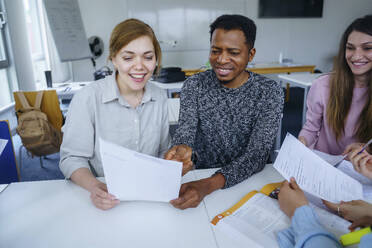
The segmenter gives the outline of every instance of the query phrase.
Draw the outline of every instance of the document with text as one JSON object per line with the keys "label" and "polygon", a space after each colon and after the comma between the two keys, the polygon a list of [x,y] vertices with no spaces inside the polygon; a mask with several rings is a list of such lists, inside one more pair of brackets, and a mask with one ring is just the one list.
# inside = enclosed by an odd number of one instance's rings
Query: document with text
{"label": "document with text", "polygon": [[337,167],[343,160],[344,162],[345,156],[341,155],[332,155],[316,150],[311,150],[320,157],[331,165]]}
{"label": "document with text", "polygon": [[[228,236],[238,244],[244,247],[277,247],[277,239],[276,241],[277,232],[289,227],[291,223],[289,219],[280,208],[277,198],[281,182],[266,185],[259,191],[252,191],[248,193],[229,209],[219,214],[213,218],[211,222],[215,228]],[[344,234],[349,232],[348,227],[351,223],[338,216],[316,206],[310,203],[310,207],[317,213],[319,222],[329,231],[339,237]]]}
{"label": "document with text", "polygon": [[339,170],[346,174],[355,179],[362,184],[364,200],[368,201],[368,202],[372,203],[372,180],[359,173],[356,171],[355,170],[351,162],[347,161],[342,161],[338,167]]}
{"label": "document with text", "polygon": [[372,180],[364,176],[356,171],[355,170],[351,162],[345,160],[345,156],[341,155],[332,155],[328,154],[315,150],[312,151],[315,153],[324,160],[330,164],[334,166],[339,170],[346,174],[355,179],[362,184],[364,200],[366,200],[370,202],[372,202]]}
{"label": "document with text", "polygon": [[329,164],[304,145],[297,139],[293,135],[287,134],[273,166],[284,178],[288,180],[292,177],[294,177],[301,188],[305,191],[313,195],[322,199],[337,203],[336,202],[363,199],[363,189],[361,183]]}
{"label": "document with text", "polygon": [[100,139],[100,150],[108,191],[121,201],[132,201],[136,200],[145,201],[154,201],[167,202],[178,197],[181,184],[182,170],[182,163],[174,161],[165,160],[130,150],[115,144]]}

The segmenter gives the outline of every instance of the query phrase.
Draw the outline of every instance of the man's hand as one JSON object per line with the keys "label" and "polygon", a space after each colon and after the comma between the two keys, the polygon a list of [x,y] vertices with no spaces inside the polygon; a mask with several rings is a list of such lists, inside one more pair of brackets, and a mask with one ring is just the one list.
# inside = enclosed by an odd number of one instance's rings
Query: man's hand
{"label": "man's hand", "polygon": [[290,182],[286,181],[283,184],[280,189],[280,192],[278,196],[278,199],[281,210],[289,217],[291,218],[294,214],[294,213],[297,208],[308,204],[308,201],[305,196],[303,191],[300,188],[293,177],[290,180]]}
{"label": "man's hand", "polygon": [[198,206],[199,204],[208,193],[207,192],[207,187],[206,183],[201,180],[197,181],[193,181],[188,183],[183,184],[180,189],[180,193],[179,198],[175,199],[169,202],[176,208],[182,209],[190,208],[194,208]]}
{"label": "man's hand", "polygon": [[165,155],[164,158],[168,160],[173,160],[178,161],[183,163],[182,173],[182,177],[184,175],[193,168],[193,163],[191,160],[192,152],[192,148],[186,145],[182,144],[181,145],[177,145],[168,150]]}
{"label": "man's hand", "polygon": [[115,198],[116,197],[108,193],[106,184],[100,182],[95,185],[95,186],[91,188],[91,193],[90,197],[94,205],[98,208],[103,210],[107,210],[112,208],[119,204],[120,202],[119,200]]}
{"label": "man's hand", "polygon": [[204,197],[209,194],[218,189],[222,188],[225,184],[225,179],[223,175],[219,173],[212,176],[212,177],[186,183],[182,185],[180,191],[179,198],[175,199],[169,202],[176,208],[184,209],[197,207]]}

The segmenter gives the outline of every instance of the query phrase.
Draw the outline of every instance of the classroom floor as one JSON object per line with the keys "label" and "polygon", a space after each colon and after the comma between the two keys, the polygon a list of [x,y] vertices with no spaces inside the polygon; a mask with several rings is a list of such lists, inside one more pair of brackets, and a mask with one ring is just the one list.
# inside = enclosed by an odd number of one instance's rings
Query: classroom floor
{"label": "classroom floor", "polygon": [[58,166],[59,160],[59,153],[49,155],[45,158],[42,159],[44,168],[41,167],[39,157],[33,157],[29,154],[28,154],[27,150],[23,147],[20,155],[20,148],[22,144],[19,136],[15,135],[13,138],[13,142],[16,154],[16,158],[18,166],[20,169],[20,173],[21,181],[31,181],[46,180],[63,179],[64,177],[60,170]]}
{"label": "classroom floor", "polygon": [[[45,180],[64,179],[63,175],[60,171],[58,166],[59,160],[59,153],[47,156],[47,158],[43,158],[43,164],[44,168],[41,167],[39,158],[28,155],[26,150],[23,148],[20,157],[19,149],[22,144],[19,136],[15,135],[13,138],[14,147],[16,152],[16,157],[18,165],[20,168],[21,181],[32,181]],[[301,124],[303,100],[303,89],[295,87],[290,89],[289,101],[285,103],[282,124],[282,142],[286,133],[289,132],[295,136],[297,136],[301,128]],[[175,130],[175,126],[172,126],[170,130],[171,134],[173,134]]]}

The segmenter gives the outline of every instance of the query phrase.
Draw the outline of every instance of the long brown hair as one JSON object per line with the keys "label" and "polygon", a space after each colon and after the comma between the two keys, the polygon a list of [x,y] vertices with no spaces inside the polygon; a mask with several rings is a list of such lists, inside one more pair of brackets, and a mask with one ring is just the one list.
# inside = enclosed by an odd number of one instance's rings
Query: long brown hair
{"label": "long brown hair", "polygon": [[137,19],[131,18],[133,19],[128,19],[116,25],[111,34],[109,45],[109,55],[108,59],[112,60],[111,59],[116,56],[121,49],[132,41],[140,37],[144,36],[148,36],[152,41],[154,47],[157,64],[156,74],[160,70],[162,58],[161,48],[153,30],[149,25]]}
{"label": "long brown hair", "polygon": [[[334,71],[331,75],[330,82],[330,94],[327,109],[327,119],[328,123],[335,135],[337,141],[344,133],[345,124],[351,105],[355,83],[353,74],[347,63],[345,56],[345,51],[348,38],[353,31],[357,31],[372,36],[372,15],[368,15],[366,16],[355,20],[345,31],[342,37],[339,48],[338,55],[334,64]],[[360,142],[366,143],[372,136],[372,103],[371,99],[372,93],[372,70],[369,73],[369,80],[367,84],[368,92],[367,101],[360,115],[356,126],[354,130],[354,137]]]}

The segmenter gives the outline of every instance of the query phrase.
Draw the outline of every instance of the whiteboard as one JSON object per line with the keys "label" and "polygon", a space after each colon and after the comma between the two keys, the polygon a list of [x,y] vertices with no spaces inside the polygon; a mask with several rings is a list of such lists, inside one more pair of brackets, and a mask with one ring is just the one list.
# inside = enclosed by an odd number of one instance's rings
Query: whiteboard
{"label": "whiteboard", "polygon": [[91,56],[88,40],[85,31],[77,0],[44,0],[44,4],[49,24],[57,49],[60,58],[62,62],[90,58]]}

